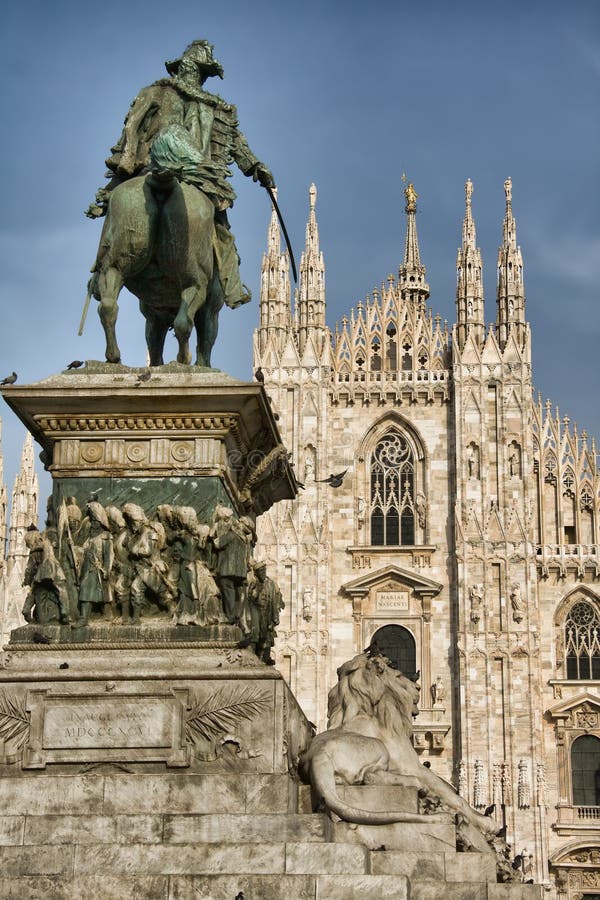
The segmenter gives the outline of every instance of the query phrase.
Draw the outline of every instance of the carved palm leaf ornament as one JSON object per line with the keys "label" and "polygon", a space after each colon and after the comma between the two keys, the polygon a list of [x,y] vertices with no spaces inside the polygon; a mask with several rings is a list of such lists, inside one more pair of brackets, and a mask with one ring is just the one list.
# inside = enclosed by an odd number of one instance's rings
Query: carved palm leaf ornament
{"label": "carved palm leaf ornament", "polygon": [[222,689],[204,700],[198,701],[193,699],[186,721],[186,739],[191,743],[195,744],[199,742],[212,741],[220,734],[233,731],[239,724],[240,720],[250,720],[270,708],[271,700],[270,695],[258,693],[248,687],[238,693],[230,689]]}
{"label": "carved palm leaf ornament", "polygon": [[16,750],[20,750],[28,737],[30,725],[30,717],[25,707],[24,698],[18,697],[12,698],[4,693],[0,693],[0,741],[13,744]]}

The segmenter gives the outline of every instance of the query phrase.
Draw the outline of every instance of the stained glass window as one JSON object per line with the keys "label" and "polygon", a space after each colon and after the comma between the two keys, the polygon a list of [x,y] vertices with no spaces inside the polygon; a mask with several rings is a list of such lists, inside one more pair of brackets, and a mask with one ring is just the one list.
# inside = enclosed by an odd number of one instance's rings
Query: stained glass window
{"label": "stained glass window", "polygon": [[411,447],[402,434],[395,429],[390,431],[380,440],[372,454],[370,471],[371,477],[371,544],[381,546],[413,545],[415,541],[415,474],[414,457]]}
{"label": "stained glass window", "polygon": [[600,616],[592,604],[586,601],[578,601],[573,606],[567,616],[565,623],[565,650],[567,679],[576,680],[600,679]]}

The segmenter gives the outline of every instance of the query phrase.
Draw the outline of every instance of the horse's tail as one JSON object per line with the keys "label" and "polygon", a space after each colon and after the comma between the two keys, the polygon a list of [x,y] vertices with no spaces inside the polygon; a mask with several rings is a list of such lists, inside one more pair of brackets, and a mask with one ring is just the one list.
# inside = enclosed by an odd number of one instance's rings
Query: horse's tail
{"label": "horse's tail", "polygon": [[305,768],[309,769],[313,787],[317,793],[323,800],[328,810],[334,813],[341,819],[348,822],[365,825],[377,825],[401,823],[430,823],[436,819],[422,814],[397,811],[384,812],[364,810],[345,803],[339,795],[336,786],[333,762],[325,749],[321,749],[311,758],[309,763],[305,762]]}

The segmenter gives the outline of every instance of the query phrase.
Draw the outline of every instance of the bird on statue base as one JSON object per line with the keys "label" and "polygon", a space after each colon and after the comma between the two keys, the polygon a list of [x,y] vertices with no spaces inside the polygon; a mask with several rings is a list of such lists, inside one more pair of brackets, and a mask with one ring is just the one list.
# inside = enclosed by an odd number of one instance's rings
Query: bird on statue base
{"label": "bird on statue base", "polygon": [[332,473],[328,478],[324,479],[316,480],[321,483],[329,484],[331,487],[336,488],[340,487],[348,470],[347,469],[342,472],[335,474]]}
{"label": "bird on statue base", "polygon": [[254,376],[257,382],[264,384],[265,378],[261,367],[258,367],[255,371]]}
{"label": "bird on statue base", "polygon": [[152,376],[152,372],[148,369],[142,373],[138,377],[136,383],[135,381],[135,386],[138,386],[147,381],[149,381]]}
{"label": "bird on statue base", "polygon": [[67,370],[76,369],[80,368],[85,365],[84,361],[78,360],[74,360],[67,366]]}
{"label": "bird on statue base", "polygon": [[10,385],[14,384],[17,380],[17,373],[13,371],[12,373],[1,381],[0,380],[0,385],[4,386],[6,385]]}

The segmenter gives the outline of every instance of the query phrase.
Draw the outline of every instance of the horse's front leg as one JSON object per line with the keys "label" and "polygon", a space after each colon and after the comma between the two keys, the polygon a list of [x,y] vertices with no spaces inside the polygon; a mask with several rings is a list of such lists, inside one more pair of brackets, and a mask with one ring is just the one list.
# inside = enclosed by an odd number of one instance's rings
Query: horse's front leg
{"label": "horse's front leg", "polygon": [[123,284],[123,278],[121,272],[116,268],[111,266],[99,272],[97,282],[97,296],[100,302],[98,312],[105,333],[106,343],[106,349],[105,356],[107,361],[111,363],[120,363],[121,357],[116,336],[116,324],[118,313],[118,297]]}
{"label": "horse's front leg", "polygon": [[196,285],[184,289],[182,293],[182,301],[174,323],[174,330],[179,346],[177,361],[187,365],[191,365],[191,355],[189,343],[191,333],[197,313],[206,296],[206,283],[202,286]]}

